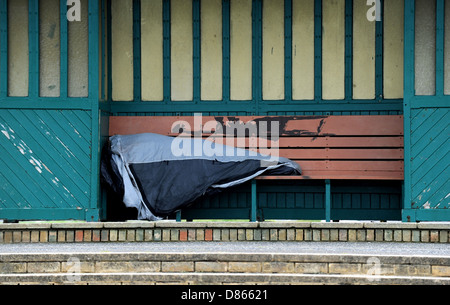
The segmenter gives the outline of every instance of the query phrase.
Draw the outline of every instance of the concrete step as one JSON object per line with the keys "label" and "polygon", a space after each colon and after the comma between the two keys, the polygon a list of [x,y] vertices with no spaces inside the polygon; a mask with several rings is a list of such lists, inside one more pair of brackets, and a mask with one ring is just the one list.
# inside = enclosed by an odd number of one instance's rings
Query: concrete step
{"label": "concrete step", "polygon": [[158,253],[146,252],[118,253],[56,253],[0,254],[0,284],[17,284],[38,283],[42,284],[139,283],[221,284],[226,283],[251,284],[271,284],[275,283],[290,284],[441,284],[450,284],[450,256],[339,254],[310,253],[306,254],[286,253],[252,253],[174,252]]}
{"label": "concrete step", "polygon": [[221,273],[189,272],[185,273],[167,272],[127,272],[125,273],[72,273],[68,274],[58,273],[7,274],[0,274],[0,285],[34,285],[38,284],[55,285],[93,285],[97,284],[104,285],[115,284],[130,285],[150,285],[169,284],[192,285],[222,285],[226,284],[233,285],[271,285],[275,284],[290,285],[450,285],[450,278],[442,277],[407,276],[381,276],[359,275],[327,274],[292,274],[258,273]]}

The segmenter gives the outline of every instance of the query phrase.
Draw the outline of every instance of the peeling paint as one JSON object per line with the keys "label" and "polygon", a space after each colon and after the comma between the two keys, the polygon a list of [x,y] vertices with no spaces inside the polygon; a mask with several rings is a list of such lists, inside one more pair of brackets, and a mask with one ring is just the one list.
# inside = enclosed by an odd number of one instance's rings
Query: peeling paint
{"label": "peeling paint", "polygon": [[424,209],[430,209],[430,207],[431,209],[430,204],[428,200],[423,206]]}
{"label": "peeling paint", "polygon": [[[2,133],[11,143],[19,152],[21,154],[26,157],[28,161],[34,168],[39,174],[43,174],[44,170],[53,176],[49,179],[55,186],[60,187],[60,181],[43,161],[37,158],[33,154],[33,150],[22,140],[16,140],[16,137],[14,136],[15,132],[13,129],[0,123],[1,131]],[[71,193],[67,187],[63,186],[62,187],[67,196],[74,197]],[[68,148],[60,139],[56,137],[57,140],[71,153]],[[46,134],[51,136],[50,132],[46,132]]]}

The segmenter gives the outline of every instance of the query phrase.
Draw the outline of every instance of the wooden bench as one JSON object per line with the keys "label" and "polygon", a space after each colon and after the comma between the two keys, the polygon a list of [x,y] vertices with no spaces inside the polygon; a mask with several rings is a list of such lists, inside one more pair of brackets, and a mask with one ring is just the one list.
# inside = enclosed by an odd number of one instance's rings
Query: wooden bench
{"label": "wooden bench", "polygon": [[[110,118],[109,135],[151,132],[171,136],[180,136],[181,131],[184,135],[201,137],[220,143],[242,147],[244,142],[246,148],[257,150],[263,153],[277,149],[280,157],[285,157],[298,162],[302,169],[302,176],[260,176],[252,181],[251,221],[257,221],[257,181],[266,180],[299,180],[306,179],[323,180],[325,185],[325,220],[331,221],[331,180],[404,180],[403,116],[395,116],[282,116],[198,117],[179,117],[115,116]],[[248,124],[245,134],[236,134],[236,125]],[[257,135],[252,132],[252,125],[256,125]]]}

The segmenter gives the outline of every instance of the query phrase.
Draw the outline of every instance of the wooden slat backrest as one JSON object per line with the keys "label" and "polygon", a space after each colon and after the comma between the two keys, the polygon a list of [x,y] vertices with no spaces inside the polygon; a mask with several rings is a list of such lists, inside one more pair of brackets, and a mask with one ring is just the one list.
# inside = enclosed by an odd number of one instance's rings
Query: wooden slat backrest
{"label": "wooden slat backrest", "polygon": [[[232,145],[255,150],[272,153],[275,146],[278,150],[279,156],[289,158],[299,163],[303,171],[302,179],[368,179],[403,180],[403,116],[282,116],[204,117],[159,117],[137,116],[115,116],[110,118],[110,135],[119,134],[123,135],[149,132],[172,136],[190,136],[201,137],[217,143]],[[245,124],[244,133],[239,134],[236,128]],[[277,179],[277,177],[261,177],[258,179]]]}
{"label": "wooden slat backrest", "polygon": [[198,117],[188,116],[184,117],[166,116],[114,116],[110,118],[110,135],[119,134],[123,135],[127,134],[144,133],[148,132],[166,135],[178,135],[181,128],[192,133],[199,132],[203,134],[217,134],[217,128],[211,131],[211,125],[207,126],[206,122],[216,122],[221,125],[225,135],[227,127],[231,126],[230,130],[234,132],[235,122],[241,122],[245,123],[254,122],[257,127],[261,126],[261,122],[267,122],[270,130],[270,122],[277,122],[279,126],[280,136],[307,136],[403,136],[403,120],[402,116],[271,116],[267,117],[257,116],[228,117],[208,116]]}

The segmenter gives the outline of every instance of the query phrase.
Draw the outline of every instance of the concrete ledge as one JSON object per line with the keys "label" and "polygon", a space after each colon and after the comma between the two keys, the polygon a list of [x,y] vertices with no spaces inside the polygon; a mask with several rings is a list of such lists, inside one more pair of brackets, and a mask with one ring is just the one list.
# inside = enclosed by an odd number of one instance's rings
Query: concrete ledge
{"label": "concrete ledge", "polygon": [[0,284],[5,285],[15,285],[19,284],[24,285],[45,284],[49,285],[60,284],[75,284],[79,285],[98,284],[121,284],[128,285],[132,284],[147,285],[170,284],[194,285],[203,284],[214,284],[218,285],[227,284],[241,285],[268,284],[273,284],[308,285],[312,284],[343,285],[405,285],[450,285],[450,279],[443,278],[429,277],[387,276],[380,277],[355,275],[292,274],[238,273],[167,273],[147,272],[145,273],[115,273],[69,274],[44,274],[18,275],[14,274],[0,275]]}
{"label": "concrete ledge", "polygon": [[[75,281],[79,283],[103,282],[126,283],[135,282],[164,283],[168,282],[193,284],[200,283],[267,283],[303,283],[305,280],[325,284],[335,282],[353,284],[375,281],[371,284],[400,284],[407,283],[450,284],[450,257],[363,255],[280,254],[260,253],[70,253],[62,254],[0,254],[0,284],[55,283],[69,283]],[[373,261],[377,262],[377,277],[373,276],[374,265]]]}
{"label": "concrete ledge", "polygon": [[[276,263],[280,262],[289,263],[340,263],[367,264],[369,258],[377,258],[380,264],[428,265],[432,265],[450,267],[450,257],[446,256],[414,256],[359,254],[297,254],[291,253],[287,254],[267,253],[194,253],[167,252],[163,253],[44,253],[22,254],[0,254],[0,263],[17,263],[40,262],[46,263],[53,262],[66,262],[75,257],[82,262],[122,261],[129,262],[202,262],[241,262]],[[450,268],[449,271],[446,276],[450,277]]]}
{"label": "concrete ledge", "polygon": [[150,242],[169,241],[178,242],[201,241],[295,241],[364,242],[411,242],[434,243],[450,243],[450,223],[441,223],[361,222],[341,222],[337,223],[285,221],[263,222],[186,222],[164,221],[157,222],[135,221],[129,222],[107,222],[103,223],[73,222],[0,224],[0,243],[43,243],[102,242]]}

